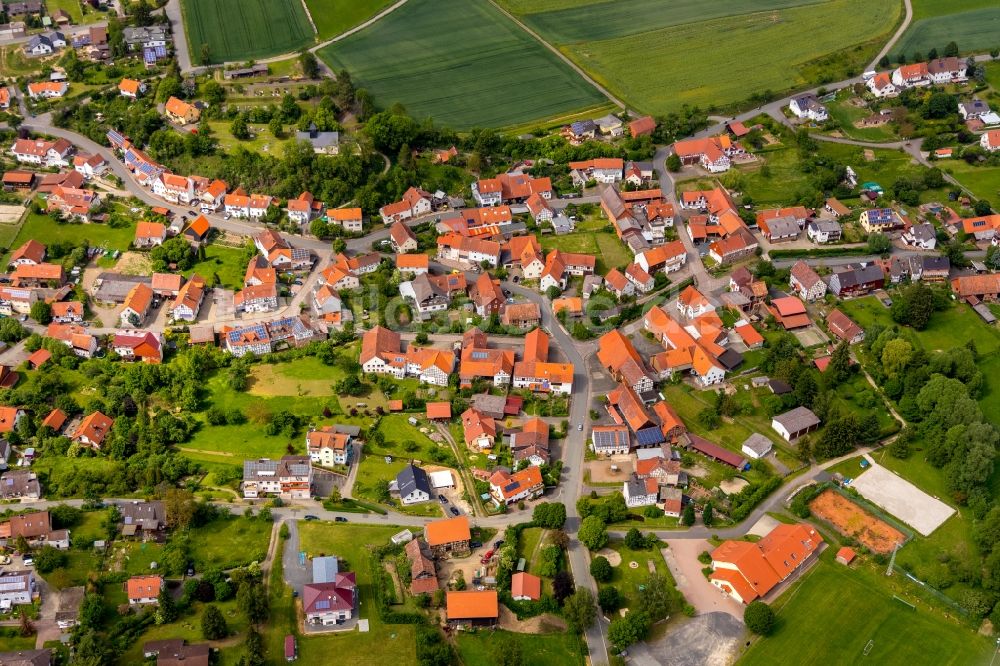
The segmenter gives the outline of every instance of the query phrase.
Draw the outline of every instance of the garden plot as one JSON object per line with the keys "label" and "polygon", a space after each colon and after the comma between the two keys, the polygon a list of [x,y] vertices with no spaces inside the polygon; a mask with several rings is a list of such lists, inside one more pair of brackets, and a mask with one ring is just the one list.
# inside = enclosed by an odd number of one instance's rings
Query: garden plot
{"label": "garden plot", "polygon": [[910,483],[880,465],[873,463],[871,468],[855,478],[851,485],[865,498],[913,528],[924,536],[928,536],[954,513],[954,509],[943,502],[929,495]]}

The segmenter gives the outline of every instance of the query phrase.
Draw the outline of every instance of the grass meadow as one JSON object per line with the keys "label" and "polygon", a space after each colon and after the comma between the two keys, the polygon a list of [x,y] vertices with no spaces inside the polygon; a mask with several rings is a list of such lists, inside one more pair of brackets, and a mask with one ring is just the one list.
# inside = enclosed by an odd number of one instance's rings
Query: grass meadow
{"label": "grass meadow", "polygon": [[306,0],[306,4],[315,27],[320,41],[332,38],[364,22],[394,3],[394,0]]}
{"label": "grass meadow", "polygon": [[473,633],[460,631],[456,643],[462,663],[473,666],[497,663],[496,652],[498,645],[517,644],[520,648],[522,659],[521,663],[525,666],[577,666],[585,663],[584,655],[585,651],[580,638],[572,632],[540,634],[518,633],[503,631],[482,631]]}
{"label": "grass meadow", "polygon": [[631,262],[632,257],[624,245],[615,234],[601,231],[597,232],[578,232],[572,234],[560,235],[549,234],[541,237],[540,244],[544,250],[558,249],[564,252],[591,254],[597,257],[596,271],[601,274],[605,273],[611,268],[617,267],[622,269]]}
{"label": "grass meadow", "polygon": [[[796,663],[951,664],[985,664],[993,646],[991,641],[930,611],[926,605],[905,594],[903,577],[885,578],[883,567],[874,567],[861,563],[849,568],[832,562],[835,548],[828,548],[818,563],[793,588],[782,595],[774,606],[778,609],[776,631],[768,638],[756,640],[739,662],[749,666],[778,663],[794,653]],[[898,593],[910,603],[917,602],[915,611],[893,597]]]}
{"label": "grass meadow", "polygon": [[[182,9],[192,60],[199,64],[207,64],[263,58],[297,50],[314,42],[314,32],[301,2],[275,2],[271,0],[182,0]],[[205,43],[209,46],[208,62],[202,62],[202,47]]]}
{"label": "grass meadow", "polygon": [[961,160],[942,160],[935,165],[955,177],[959,182],[970,190],[978,199],[985,199],[995,203],[1000,201],[1000,166],[973,166]]}
{"label": "grass meadow", "polygon": [[458,129],[480,126],[502,127],[540,120],[603,104],[607,99],[486,0],[458,0],[442,3],[425,0],[412,0],[370,27],[320,50],[319,54],[333,69],[348,68],[355,82],[370,91],[381,106],[400,101],[414,118],[433,118],[437,123]]}

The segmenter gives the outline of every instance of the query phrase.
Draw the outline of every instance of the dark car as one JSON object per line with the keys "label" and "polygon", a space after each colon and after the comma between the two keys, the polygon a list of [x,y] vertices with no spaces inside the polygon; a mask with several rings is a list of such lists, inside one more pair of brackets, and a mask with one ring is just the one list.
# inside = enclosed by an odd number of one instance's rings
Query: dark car
{"label": "dark car", "polygon": [[198,213],[194,210],[188,210],[187,213],[188,215],[193,216],[198,216]]}
{"label": "dark car", "polygon": [[450,513],[454,516],[459,516],[460,514],[459,510],[455,507],[453,505],[450,509]]}
{"label": "dark car", "polygon": [[470,544],[470,549],[476,549],[482,546],[482,542],[478,541],[471,541]]}
{"label": "dark car", "polygon": [[339,522],[343,523],[348,522],[348,519],[345,517],[338,516],[334,518],[334,522]]}
{"label": "dark car", "polygon": [[438,498],[441,503],[447,503],[448,501],[446,497],[442,494],[440,494],[439,493]]}
{"label": "dark car", "polygon": [[309,521],[315,521],[319,520],[319,517],[314,515],[309,514],[304,516],[304,520]]}
{"label": "dark car", "polygon": [[504,545],[505,541],[506,540],[500,539],[494,543],[494,549],[498,549],[502,546]]}

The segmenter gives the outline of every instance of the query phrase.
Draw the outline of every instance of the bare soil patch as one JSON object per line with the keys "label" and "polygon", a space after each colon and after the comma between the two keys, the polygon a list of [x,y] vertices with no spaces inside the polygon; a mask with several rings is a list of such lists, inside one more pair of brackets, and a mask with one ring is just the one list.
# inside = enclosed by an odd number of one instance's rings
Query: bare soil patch
{"label": "bare soil patch", "polygon": [[616,567],[620,565],[622,561],[620,553],[610,548],[604,548],[597,553],[597,554],[606,558],[612,567]]}
{"label": "bare soil patch", "polygon": [[120,257],[113,271],[128,275],[152,275],[152,262],[148,254],[136,252],[125,252]]}
{"label": "bare soil patch", "polygon": [[[617,460],[611,459],[586,462],[586,467],[590,474],[591,483],[602,483],[621,482],[627,479],[631,474],[633,470],[633,465],[630,459]],[[611,466],[616,466],[618,471],[612,471]]]}
{"label": "bare soil patch", "polygon": [[502,629],[514,632],[536,634],[562,632],[566,631],[567,627],[566,623],[562,618],[548,613],[523,620],[518,620],[515,614],[501,604],[500,609],[499,625]]}
{"label": "bare soil patch", "polygon": [[873,516],[856,504],[833,490],[825,490],[810,503],[810,509],[813,514],[835,527],[841,534],[855,538],[861,543],[874,552],[881,553],[890,553],[896,544],[903,541],[905,537],[901,532],[880,519]]}

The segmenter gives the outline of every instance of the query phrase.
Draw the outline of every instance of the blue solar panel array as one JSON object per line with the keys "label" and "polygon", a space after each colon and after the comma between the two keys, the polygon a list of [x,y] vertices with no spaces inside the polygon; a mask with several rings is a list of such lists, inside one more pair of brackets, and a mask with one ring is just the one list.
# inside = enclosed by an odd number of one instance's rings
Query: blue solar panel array
{"label": "blue solar panel array", "polygon": [[643,429],[636,432],[636,437],[640,446],[649,446],[662,443],[665,441],[661,430],[657,427]]}
{"label": "blue solar panel array", "polygon": [[123,145],[126,139],[124,135],[117,131],[112,129],[108,131],[106,136],[111,144],[115,146],[119,146]]}
{"label": "blue solar panel array", "polygon": [[873,209],[868,211],[868,220],[872,223],[890,223],[893,219],[893,213],[892,209],[884,208],[882,209]]}

